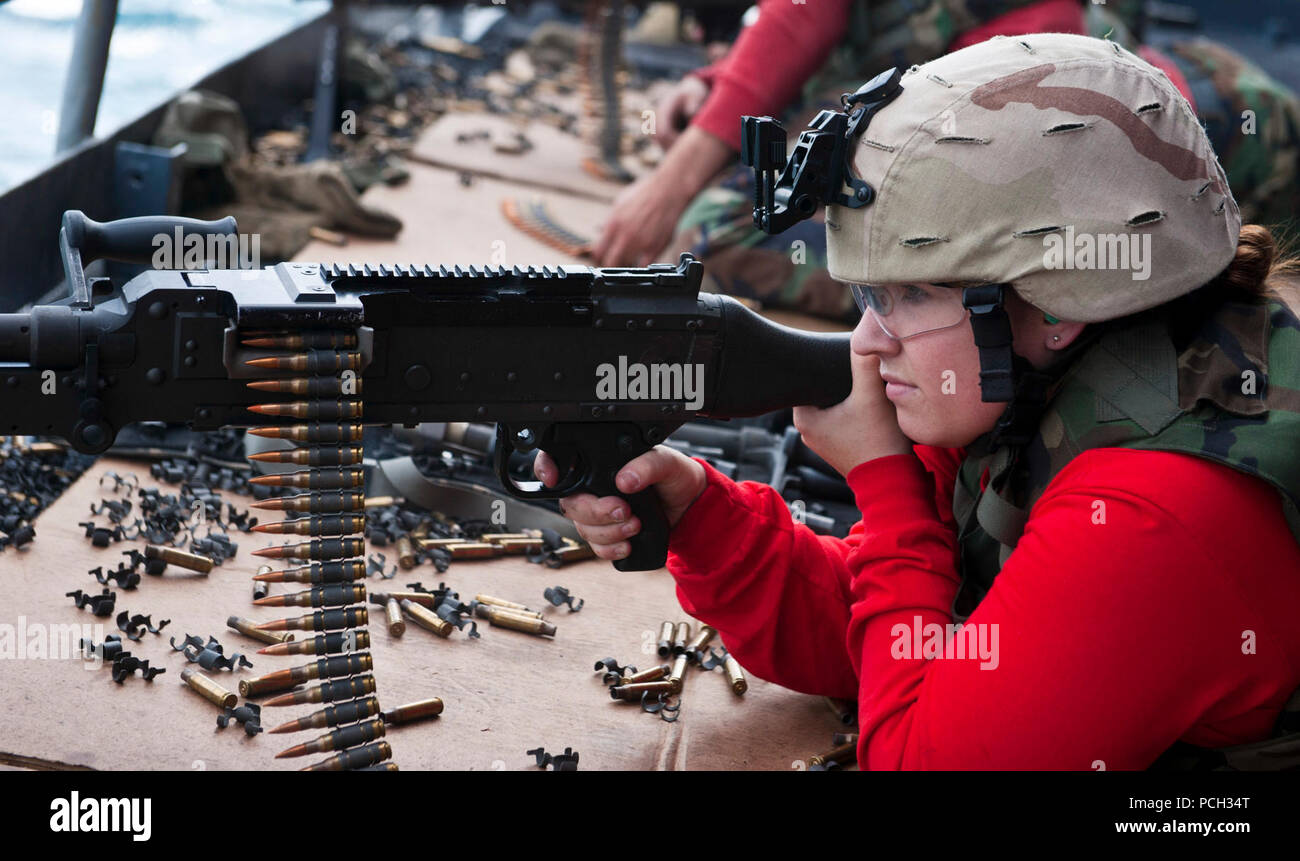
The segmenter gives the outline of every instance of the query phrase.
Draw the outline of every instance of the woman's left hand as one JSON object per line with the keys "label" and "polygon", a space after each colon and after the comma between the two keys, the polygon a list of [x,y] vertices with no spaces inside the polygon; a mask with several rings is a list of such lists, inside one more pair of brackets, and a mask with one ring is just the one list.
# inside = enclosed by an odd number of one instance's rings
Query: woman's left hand
{"label": "woman's left hand", "polygon": [[844,476],[861,463],[885,456],[913,453],[912,444],[900,429],[895,408],[885,395],[885,384],[879,373],[879,358],[873,355],[864,356],[851,352],[853,387],[850,396],[840,403],[824,409],[810,406],[794,407],[793,421],[805,444],[819,455]]}

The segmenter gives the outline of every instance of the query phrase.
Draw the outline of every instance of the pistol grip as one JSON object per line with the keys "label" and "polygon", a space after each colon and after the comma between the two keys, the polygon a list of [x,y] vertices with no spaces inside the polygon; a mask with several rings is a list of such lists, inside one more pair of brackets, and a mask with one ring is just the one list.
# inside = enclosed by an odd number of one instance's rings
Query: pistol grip
{"label": "pistol grip", "polygon": [[617,571],[637,571],[654,570],[662,567],[666,564],[669,528],[658,493],[652,487],[630,495],[618,494],[628,501],[631,511],[641,522],[641,530],[629,540],[630,552],[628,556],[613,563]]}

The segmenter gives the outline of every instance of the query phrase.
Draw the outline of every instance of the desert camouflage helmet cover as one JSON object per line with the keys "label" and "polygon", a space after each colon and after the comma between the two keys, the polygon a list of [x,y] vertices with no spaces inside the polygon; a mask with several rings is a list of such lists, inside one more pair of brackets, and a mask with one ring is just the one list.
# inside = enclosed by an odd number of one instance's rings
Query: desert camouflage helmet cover
{"label": "desert camouflage helmet cover", "polygon": [[[1188,293],[1218,275],[1234,257],[1241,221],[1224,173],[1194,112],[1163,72],[1111,42],[1076,35],[1040,34],[1017,37],[998,37],[912,68],[902,77],[903,92],[875,116],[857,143],[852,162],[857,175],[877,189],[877,201],[865,208],[827,207],[828,271],[836,280],[869,284],[962,281],[1011,282],[1026,301],[1062,319],[1091,323],[1136,313]],[[1150,234],[1148,278],[1135,281],[1134,269],[1048,269],[1048,243],[1078,245],[1086,234],[1118,251],[1115,238]]]}

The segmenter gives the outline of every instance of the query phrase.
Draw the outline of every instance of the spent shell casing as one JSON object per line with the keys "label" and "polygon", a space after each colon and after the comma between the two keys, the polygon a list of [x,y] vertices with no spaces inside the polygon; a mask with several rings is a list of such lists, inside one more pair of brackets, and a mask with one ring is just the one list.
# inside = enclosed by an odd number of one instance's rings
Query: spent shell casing
{"label": "spent shell casing", "polygon": [[256,640],[271,644],[291,642],[296,638],[292,633],[285,633],[277,631],[267,630],[260,628],[250,620],[237,616],[231,615],[227,620],[228,627]]}
{"label": "spent shell casing", "polygon": [[525,605],[503,599],[489,595],[481,593],[475,596],[474,601],[478,604],[486,604],[532,613],[536,612]]}
{"label": "spent shell casing", "polygon": [[643,694],[649,693],[652,700],[662,693],[674,694],[678,692],[669,681],[654,681],[642,683],[616,685],[609,688],[611,699],[633,702],[640,702]]}
{"label": "spent shell casing", "polygon": [[849,700],[824,696],[823,700],[844,726],[851,726],[857,724],[857,700]]}
{"label": "spent shell casing", "polygon": [[503,549],[500,545],[484,542],[468,542],[448,545],[443,548],[456,560],[467,559],[492,558],[503,555]]}
{"label": "spent shell casing", "polygon": [[673,639],[672,652],[675,655],[679,655],[685,652],[687,644],[691,636],[691,630],[689,622],[681,622],[676,625]]}
{"label": "spent shell casing", "polygon": [[187,667],[180,672],[181,679],[187,686],[211,702],[223,708],[234,708],[238,701],[238,696],[234,693],[227,690],[219,684],[191,667]]}
{"label": "spent shell casing", "polygon": [[386,727],[382,720],[377,719],[339,728],[312,740],[277,753],[274,758],[288,758],[348,748],[383,737],[386,733]]}
{"label": "spent shell casing", "polygon": [[264,565],[259,567],[254,577],[253,596],[254,601],[269,596],[269,582],[265,576],[273,571],[272,566]]}
{"label": "spent shell casing", "polygon": [[397,599],[389,597],[385,603],[385,610],[388,629],[391,636],[396,637],[401,637],[405,631],[405,622],[402,616],[401,607]]}
{"label": "spent shell casing", "polygon": [[377,508],[403,504],[405,500],[401,497],[385,496],[379,496],[377,497],[369,497],[364,500],[364,509]]}
{"label": "spent shell casing", "polygon": [[667,680],[673,687],[673,692],[678,693],[681,691],[684,677],[687,667],[688,659],[687,655],[683,653],[676,656]]}
{"label": "spent shell casing", "polygon": [[724,662],[724,670],[733,691],[736,695],[742,695],[747,691],[748,685],[742,669],[740,665],[732,655],[728,654]]}
{"label": "spent shell casing", "polygon": [[426,549],[445,548],[449,546],[468,543],[466,538],[437,538],[435,539],[420,539],[418,543],[420,549]]}
{"label": "spent shell casing", "polygon": [[439,715],[443,712],[443,701],[439,698],[431,698],[399,706],[381,713],[381,717],[386,723],[396,725],[411,723]]}
{"label": "spent shell casing", "polygon": [[386,605],[389,598],[399,601],[407,600],[432,610],[436,610],[437,598],[433,593],[406,591],[395,591],[389,592],[375,591],[370,593],[370,603],[382,606]]}
{"label": "spent shell casing", "polygon": [[476,616],[480,618],[490,620],[493,614],[511,615],[520,618],[539,619],[544,618],[540,612],[528,610],[524,610],[487,603],[482,603],[475,601],[470,606]]}
{"label": "spent shell casing", "polygon": [[405,570],[412,570],[416,565],[416,556],[414,547],[411,539],[408,536],[404,535],[398,537],[396,544],[397,550],[398,563],[401,568]]}
{"label": "spent shell casing", "polygon": [[264,703],[264,707],[277,707],[311,703],[340,701],[375,693],[375,682],[373,676],[366,675],[351,678],[339,679],[273,698]]}
{"label": "spent shell casing", "polygon": [[336,514],[297,518],[252,526],[251,531],[272,534],[288,534],[314,536],[339,536],[363,533],[366,525],[365,515],[340,515]]}
{"label": "spent shell casing", "polygon": [[507,540],[540,538],[540,534],[534,535],[527,532],[518,532],[516,533],[484,533],[479,538],[480,541],[490,542],[495,543]]}
{"label": "spent shell casing", "polygon": [[834,733],[832,736],[832,747],[838,747],[847,744],[851,744],[856,745],[859,737],[858,733]]}
{"label": "spent shell casing", "polygon": [[657,646],[657,652],[660,657],[669,657],[672,653],[672,643],[674,635],[675,627],[674,623],[670,621],[664,621],[661,626]]}
{"label": "spent shell casing", "polygon": [[363,416],[363,405],[360,401],[340,400],[313,400],[292,402],[249,405],[246,410],[257,414],[278,417],[285,417],[308,421],[325,421],[358,420]]}
{"label": "spent shell casing", "polygon": [[856,751],[857,743],[856,738],[851,742],[836,746],[832,750],[809,757],[808,765],[819,765],[823,766],[832,763],[839,765],[846,765],[855,763],[857,759]]}
{"label": "spent shell casing", "polygon": [[418,625],[444,638],[449,637],[455,626],[439,617],[429,609],[404,598],[400,603],[402,610]]}
{"label": "spent shell casing", "polygon": [[716,629],[704,624],[686,646],[685,653],[691,661],[697,660],[700,653],[716,634]]}
{"label": "spent shell casing", "polygon": [[553,568],[558,568],[575,561],[596,558],[596,554],[589,545],[584,543],[576,546],[567,546],[551,551],[544,560],[545,566]]}
{"label": "spent shell casing", "polygon": [[554,636],[557,630],[555,625],[542,619],[519,615],[509,610],[488,605],[479,605],[487,610],[486,618],[492,625],[537,635]]}
{"label": "spent shell casing", "polygon": [[145,558],[150,559],[159,559],[174,565],[206,574],[214,567],[214,559],[186,552],[178,549],[149,544],[145,547]]}
{"label": "spent shell casing", "polygon": [[307,446],[288,450],[254,453],[247,456],[251,460],[274,463],[287,463],[304,466],[319,467],[330,467],[349,466],[363,463],[363,447],[325,446]]}
{"label": "spent shell casing", "polygon": [[293,334],[270,335],[251,337],[241,336],[241,346],[265,349],[348,349],[356,347],[358,342],[356,334],[332,331],[312,331]]}
{"label": "spent shell casing", "polygon": [[364,601],[366,597],[366,587],[362,584],[333,584],[293,593],[271,596],[253,602],[257,606],[290,606],[332,608],[345,606]]}
{"label": "spent shell casing", "polygon": [[483,543],[489,543],[501,548],[501,555],[521,555],[543,551],[545,545],[542,538],[514,538],[497,540]]}
{"label": "spent shell casing", "polygon": [[270,734],[287,733],[346,724],[361,720],[379,713],[380,706],[377,698],[372,696],[338,703],[268,730]]}
{"label": "spent shell casing", "polygon": [[353,557],[365,554],[365,538],[324,538],[301,543],[260,549],[253,551],[253,555],[265,558],[319,560],[335,560],[346,557]]}
{"label": "spent shell casing", "polygon": [[269,631],[294,630],[307,630],[320,632],[364,626],[368,621],[367,607],[359,606],[318,611],[311,614],[295,618],[287,618],[265,623],[259,627]]}
{"label": "spent shell casing", "polygon": [[334,490],[364,487],[365,475],[363,468],[332,468],[330,469],[312,469],[288,473],[257,476],[249,479],[250,484],[318,490]]}
{"label": "spent shell casing", "polygon": [[662,664],[621,678],[613,683],[617,685],[646,683],[659,680],[668,677],[671,672],[671,666],[667,664]]}
{"label": "spent shell casing", "polygon": [[366,579],[365,563],[359,560],[329,562],[278,571],[270,571],[270,566],[266,566],[268,573],[259,572],[253,579],[271,582],[288,582],[307,583],[315,585],[325,585],[347,583]]}
{"label": "spent shell casing", "polygon": [[309,640],[271,645],[259,650],[259,654],[276,655],[297,655],[301,654],[328,655],[365,649],[370,646],[370,637],[368,631],[363,630],[347,629],[349,630],[319,635]]}
{"label": "spent shell casing", "polygon": [[301,771],[331,771],[354,770],[370,766],[391,758],[392,752],[390,745],[386,742],[380,741],[360,747],[349,749],[330,758],[306,767]]}
{"label": "spent shell casing", "polygon": [[269,438],[290,440],[296,442],[316,444],[360,442],[363,434],[363,426],[358,423],[313,423],[307,424],[260,426],[248,429],[246,433]]}
{"label": "spent shell casing", "polygon": [[305,352],[282,356],[273,356],[246,360],[245,365],[249,367],[278,371],[289,371],[312,374],[335,374],[344,370],[360,371],[361,354],[357,352],[329,350],[310,350]]}
{"label": "spent shell casing", "polygon": [[474,612],[478,617],[490,620],[491,614],[495,612],[512,615],[524,618],[539,619],[544,618],[541,612],[504,606],[491,603],[482,603],[477,601],[473,604]]}
{"label": "spent shell casing", "polygon": [[320,492],[321,491],[265,500],[259,500],[249,503],[250,507],[265,510],[273,510],[313,514],[320,514],[361,511],[365,507],[364,496],[361,492],[337,491]]}

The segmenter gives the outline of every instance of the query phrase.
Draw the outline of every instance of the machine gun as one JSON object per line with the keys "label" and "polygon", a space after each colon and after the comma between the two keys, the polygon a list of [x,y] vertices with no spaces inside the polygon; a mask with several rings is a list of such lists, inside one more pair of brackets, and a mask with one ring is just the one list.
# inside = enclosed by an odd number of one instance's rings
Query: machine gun
{"label": "machine gun", "polygon": [[[182,218],[135,218],[99,224],[74,211],[65,213],[60,240],[71,297],[24,313],[0,314],[0,432],[59,435],[87,455],[106,451],[123,425],[146,420],[185,424],[198,431],[267,423],[247,408],[268,400],[249,381],[304,376],[304,371],[267,371],[248,362],[276,353],[243,345],[252,333],[342,333],[356,337],[351,351],[302,350],[305,374],[334,375],[329,397],[340,408],[353,399],[366,424],[414,426],[425,421],[496,422],[496,470],[508,492],[520,499],[555,498],[579,492],[624,496],[643,526],[618,570],[649,570],[665,564],[668,526],[652,488],[625,497],[613,483],[618,470],[694,417],[748,417],[796,405],[829,406],[844,399],[853,387],[847,334],[810,333],[771,323],[729,297],[698,291],[704,265],[684,253],[678,263],[635,268],[545,267],[348,266],[286,263],[262,269],[149,270],[121,284],[85,275],[84,266],[100,258],[147,264],[156,250],[156,237],[188,234],[204,240],[234,239],[235,221],[204,222]],[[508,454],[539,449],[551,454],[564,475],[555,488],[509,476]],[[343,434],[348,424],[324,425]]]}

